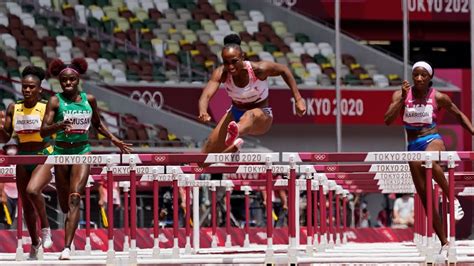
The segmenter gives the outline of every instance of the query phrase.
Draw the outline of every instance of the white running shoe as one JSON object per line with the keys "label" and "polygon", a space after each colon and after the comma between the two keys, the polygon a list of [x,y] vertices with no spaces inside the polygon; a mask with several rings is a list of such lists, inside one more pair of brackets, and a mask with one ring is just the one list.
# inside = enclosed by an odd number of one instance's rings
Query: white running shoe
{"label": "white running shoe", "polygon": [[38,255],[39,248],[41,247],[42,243],[41,239],[39,239],[39,241],[37,245],[35,246],[36,245],[31,245],[29,255],[28,260],[36,260],[38,259],[37,255]]}
{"label": "white running shoe", "polygon": [[454,212],[455,220],[457,221],[461,220],[464,216],[464,212],[460,203],[457,198],[456,200],[455,198],[454,205]]}
{"label": "white running shoe", "polygon": [[239,152],[244,143],[244,140],[241,138],[237,138],[233,143],[233,144],[237,149]]}
{"label": "white running shoe", "polygon": [[41,233],[43,241],[42,242],[43,248],[51,248],[53,244],[53,242],[51,238],[51,230],[48,226],[48,228],[43,228],[41,229]]}
{"label": "white running shoe", "polygon": [[446,244],[442,246],[439,252],[439,254],[445,258],[449,257],[448,256],[449,248],[449,242],[446,243]]}
{"label": "white running shoe", "polygon": [[60,255],[59,260],[70,260],[70,255],[71,251],[70,248],[64,248]]}

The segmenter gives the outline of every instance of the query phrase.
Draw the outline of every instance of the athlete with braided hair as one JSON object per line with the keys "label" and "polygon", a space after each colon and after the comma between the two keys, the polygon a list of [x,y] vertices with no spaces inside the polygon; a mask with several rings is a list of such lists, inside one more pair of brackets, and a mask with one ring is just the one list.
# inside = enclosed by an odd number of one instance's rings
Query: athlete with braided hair
{"label": "athlete with braided hair", "polygon": [[208,122],[211,118],[207,111],[210,99],[214,96],[223,82],[228,95],[232,100],[232,104],[229,110],[211,133],[204,147],[202,152],[231,152],[239,149],[244,141],[238,136],[251,135],[263,135],[270,129],[273,119],[271,107],[269,107],[267,78],[273,76],[281,76],[285,81],[290,89],[295,100],[295,105],[298,116],[302,116],[306,110],[305,104],[298,90],[296,82],[288,67],[277,63],[266,61],[251,62],[244,60],[244,53],[240,46],[241,41],[239,35],[231,34],[224,37],[224,47],[222,51],[223,66],[218,67],[213,73],[199,100],[199,121]]}
{"label": "athlete with braided hair", "polygon": [[[23,100],[18,101],[9,105],[5,116],[0,111],[0,141],[5,142],[11,138],[18,138],[18,155],[49,155],[52,151],[52,147],[49,142],[48,138],[40,136],[40,127],[45,114],[46,106],[46,100],[41,98],[41,83],[45,76],[45,71],[39,67],[33,66],[26,66],[22,72],[22,88]],[[23,208],[26,226],[31,238],[31,246],[28,260],[33,260],[37,259],[38,250],[41,245],[45,248],[50,248],[53,244],[51,237],[51,232],[45,208],[45,202],[41,192],[51,179],[51,165],[26,165],[18,164],[16,167],[16,178],[17,188],[23,203]],[[37,227],[37,219],[39,218],[41,226],[41,237],[38,236]]]}
{"label": "athlete with braided hair", "polygon": [[[41,128],[41,136],[45,137],[56,133],[54,151],[53,155],[76,154],[90,154],[91,150],[88,138],[88,132],[91,125],[95,127],[99,133],[110,139],[123,153],[130,153],[131,145],[124,142],[112,134],[101,120],[98,110],[96,98],[92,95],[79,91],[78,87],[80,75],[85,73],[87,69],[87,63],[83,58],[72,60],[71,64],[65,64],[59,59],[53,60],[48,67],[51,75],[58,78],[63,92],[56,94],[49,99],[46,109],[46,113]],[[79,210],[81,195],[84,191],[90,171],[90,165],[81,164],[79,165],[55,165],[55,178],[60,206],[63,212],[67,214],[65,222],[65,246],[59,258],[61,260],[70,260],[70,248],[78,223],[80,214]]]}

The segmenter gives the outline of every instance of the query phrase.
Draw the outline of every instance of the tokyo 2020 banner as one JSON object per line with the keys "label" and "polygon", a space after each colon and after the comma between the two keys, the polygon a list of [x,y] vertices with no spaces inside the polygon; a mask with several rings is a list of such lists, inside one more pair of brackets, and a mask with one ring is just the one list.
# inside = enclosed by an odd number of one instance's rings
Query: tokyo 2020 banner
{"label": "tokyo 2020 banner", "polygon": [[[273,110],[275,124],[334,124],[336,120],[336,104],[335,89],[320,89],[300,90],[302,95],[306,102],[307,110],[306,114],[301,118],[296,116],[293,99],[289,89],[271,89],[269,95],[270,106]],[[342,90],[341,105],[342,123],[347,124],[370,125],[383,125],[384,114],[390,103],[393,91],[373,88],[366,88],[359,90],[355,89],[347,90]],[[198,112],[198,102],[202,89],[198,88],[164,87],[136,87],[116,86],[110,88],[122,94],[155,108],[169,108],[183,113],[192,118],[197,118]],[[230,106],[231,102],[224,89],[220,89],[211,101],[209,107],[210,114],[214,121],[218,121]],[[455,118],[443,111],[438,118],[439,124],[458,124]],[[446,92],[459,107],[460,105],[460,92]]]}

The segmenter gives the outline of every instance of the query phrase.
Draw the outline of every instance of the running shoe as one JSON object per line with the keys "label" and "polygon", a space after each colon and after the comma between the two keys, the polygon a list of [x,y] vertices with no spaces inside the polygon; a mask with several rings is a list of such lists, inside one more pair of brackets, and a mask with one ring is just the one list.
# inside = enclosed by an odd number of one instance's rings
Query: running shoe
{"label": "running shoe", "polygon": [[53,244],[51,237],[51,230],[48,226],[48,228],[42,228],[41,231],[43,241],[42,242],[43,248],[51,248]]}
{"label": "running shoe", "polygon": [[71,251],[70,248],[64,248],[60,255],[59,260],[70,260],[70,255]]}
{"label": "running shoe", "polygon": [[225,140],[225,145],[228,146],[232,145],[234,142],[239,136],[239,130],[238,125],[235,121],[231,121],[228,126],[227,129],[227,134]]}

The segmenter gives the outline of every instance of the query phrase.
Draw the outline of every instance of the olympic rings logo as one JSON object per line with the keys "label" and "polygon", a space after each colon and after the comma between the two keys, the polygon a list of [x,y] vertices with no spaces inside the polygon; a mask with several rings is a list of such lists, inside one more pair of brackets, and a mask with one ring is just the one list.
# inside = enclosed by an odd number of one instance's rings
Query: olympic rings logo
{"label": "olympic rings logo", "polygon": [[345,184],[349,185],[353,184],[353,181],[351,180],[347,180],[346,179]]}
{"label": "olympic rings logo", "polygon": [[164,162],[166,160],[166,156],[158,155],[156,156],[154,156],[154,160],[157,162]]}
{"label": "olympic rings logo", "polygon": [[326,171],[330,172],[334,172],[338,169],[337,168],[336,166],[327,166],[326,169]]}
{"label": "olympic rings logo", "polygon": [[296,6],[297,0],[270,0],[274,5],[281,6],[284,4],[289,8],[293,7],[295,4]]}
{"label": "olympic rings logo", "polygon": [[336,178],[340,179],[344,179],[348,176],[344,174],[338,174],[340,175],[336,175]]}
{"label": "olympic rings logo", "polygon": [[148,90],[141,92],[137,90],[136,90],[131,93],[130,98],[134,100],[149,106],[156,109],[160,109],[163,107],[164,103],[164,99],[163,94],[159,91],[155,91],[152,93]]}
{"label": "olympic rings logo", "polygon": [[465,176],[464,179],[467,180],[473,180],[474,177],[472,176]]}
{"label": "olympic rings logo", "polygon": [[324,154],[314,154],[313,157],[316,161],[321,161],[325,160],[327,156]]}
{"label": "olympic rings logo", "polygon": [[204,169],[201,167],[195,167],[194,170],[194,172],[198,172],[199,173],[203,172]]}

